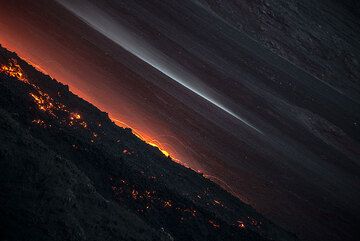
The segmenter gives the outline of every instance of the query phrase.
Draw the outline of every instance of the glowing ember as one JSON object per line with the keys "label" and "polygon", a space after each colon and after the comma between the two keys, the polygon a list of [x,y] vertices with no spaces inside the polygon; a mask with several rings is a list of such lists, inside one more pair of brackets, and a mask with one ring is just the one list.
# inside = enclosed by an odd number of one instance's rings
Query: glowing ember
{"label": "glowing ember", "polygon": [[[58,118],[57,114],[58,111],[63,113],[67,113],[69,116],[69,122],[65,121],[66,125],[73,126],[77,124],[84,128],[88,127],[87,123],[83,120],[80,114],[75,112],[71,112],[64,104],[57,102],[35,84],[30,82],[23,71],[21,67],[17,62],[16,59],[10,59],[8,64],[0,66],[0,73],[2,73],[15,78],[31,86],[34,90],[28,94],[33,98],[33,99],[36,104],[38,109],[49,114],[54,117]],[[94,137],[97,137],[97,134],[94,134]],[[65,123],[62,120],[61,123]],[[57,94],[60,95],[60,93]],[[42,124],[38,123],[36,124]]]}
{"label": "glowing ember", "polygon": [[238,222],[237,220],[238,226],[240,229],[244,229],[245,227],[245,226],[244,222],[239,220]]}
{"label": "glowing ember", "polygon": [[41,111],[47,112],[52,115],[55,116],[55,115],[53,112],[54,105],[52,102],[52,100],[47,94],[40,91],[38,91],[38,94],[32,93],[30,93],[30,95],[34,100],[38,107]]}
{"label": "glowing ember", "polygon": [[23,71],[19,64],[18,65],[16,59],[10,59],[10,60],[8,65],[2,65],[0,69],[0,73],[3,73],[9,76],[14,77],[21,81],[29,84],[28,80],[27,80]]}
{"label": "glowing ember", "polygon": [[80,114],[76,113],[72,113],[74,112],[70,113],[70,119],[73,120],[80,120],[81,118]]}
{"label": "glowing ember", "polygon": [[169,152],[166,151],[162,149],[157,145],[153,143],[149,142],[148,144],[159,149],[165,156],[169,157],[170,156]]}
{"label": "glowing ember", "polygon": [[144,141],[150,145],[159,149],[165,156],[169,157],[171,156],[172,160],[184,166],[189,167],[184,163],[183,163],[178,159],[170,155],[170,152],[166,151],[163,147],[163,145],[154,139],[147,138],[143,135],[140,134],[137,130],[126,124],[126,123],[116,119],[113,118],[111,119],[121,127],[126,128],[130,128],[135,136]]}

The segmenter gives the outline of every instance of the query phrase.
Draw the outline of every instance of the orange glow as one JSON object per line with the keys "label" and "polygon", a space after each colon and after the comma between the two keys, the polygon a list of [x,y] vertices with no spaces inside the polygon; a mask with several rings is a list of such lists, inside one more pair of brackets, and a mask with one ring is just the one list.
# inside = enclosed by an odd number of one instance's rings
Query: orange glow
{"label": "orange glow", "polygon": [[159,149],[162,153],[166,156],[170,156],[169,152],[166,151],[160,148],[159,147],[159,145],[149,142],[148,144]]}
{"label": "orange glow", "polygon": [[21,81],[29,84],[28,80],[26,78],[24,73],[22,69],[15,59],[10,59],[8,65],[2,65],[0,69],[0,73],[3,73],[9,76],[14,77]]}
{"label": "orange glow", "polygon": [[42,68],[40,67],[42,66],[36,65],[36,64],[32,62],[28,59],[21,57],[22,59],[30,65],[32,66],[38,71],[46,75],[50,75]]}
{"label": "orange glow", "polygon": [[53,110],[54,106],[52,102],[52,100],[47,94],[40,91],[38,91],[38,94],[32,93],[29,94],[34,100],[38,107],[41,111],[47,112],[52,115],[54,116],[55,115],[52,110]]}
{"label": "orange glow", "polygon": [[11,77],[13,77],[21,81],[34,87],[37,91],[37,93],[29,93],[29,95],[33,98],[39,109],[43,111],[47,111],[51,114],[53,114],[52,109],[54,106],[52,102],[52,100],[49,95],[43,92],[35,85],[30,83],[19,64],[17,63],[16,59],[10,59],[8,65],[2,65],[0,69],[0,72],[5,74]]}
{"label": "orange glow", "polygon": [[133,128],[124,122],[120,120],[113,118],[110,117],[115,123],[121,127],[125,128],[129,128],[131,129],[133,134],[148,144],[159,149],[165,156],[170,157],[171,157],[172,160],[188,168],[189,168],[186,164],[182,162],[174,156],[168,151],[163,147],[164,145],[155,139],[147,137],[146,135],[142,134],[137,130]]}
{"label": "orange glow", "polygon": [[[72,127],[74,124],[78,124],[84,128],[87,128],[87,123],[81,120],[81,115],[77,113],[69,111],[65,105],[56,101],[36,85],[30,82],[23,71],[21,67],[17,62],[16,59],[10,59],[8,65],[1,65],[0,69],[0,73],[2,73],[14,78],[27,84],[33,87],[34,91],[30,92],[29,94],[33,99],[36,104],[38,109],[47,113],[54,117],[57,117],[54,111],[59,111],[67,113],[70,121],[67,124]],[[34,120],[33,123],[40,124],[44,124],[43,120]],[[93,137],[97,137],[97,133],[93,133]]]}
{"label": "orange glow", "polygon": [[81,119],[81,118],[80,114],[72,112],[71,114],[70,112],[70,119],[72,120],[76,119],[77,120]]}
{"label": "orange glow", "polygon": [[[139,189],[136,184],[132,183],[128,180],[123,179],[123,177],[109,177],[110,183],[109,183],[115,197],[121,202],[127,199],[130,199],[137,204],[139,208],[138,211],[150,210],[152,205],[158,206],[159,204],[163,209],[176,211],[179,216],[179,220],[183,221],[191,219],[202,218],[201,211],[200,212],[193,207],[185,207],[180,203],[163,196],[159,195],[155,190],[145,190]],[[212,229],[220,229],[221,227],[219,220],[209,219],[207,221]],[[232,226],[241,229],[245,229],[246,227],[245,222],[241,221],[241,219],[234,219]],[[254,219],[250,217],[246,217],[253,226],[260,224]],[[213,202],[219,205],[223,208],[226,208],[221,201],[215,200]],[[153,176],[149,176],[149,179],[156,180]],[[204,195],[208,194],[208,190],[204,190]]]}
{"label": "orange glow", "polygon": [[245,226],[244,222],[239,220],[238,222],[237,220],[238,226],[240,229],[244,229],[245,227]]}

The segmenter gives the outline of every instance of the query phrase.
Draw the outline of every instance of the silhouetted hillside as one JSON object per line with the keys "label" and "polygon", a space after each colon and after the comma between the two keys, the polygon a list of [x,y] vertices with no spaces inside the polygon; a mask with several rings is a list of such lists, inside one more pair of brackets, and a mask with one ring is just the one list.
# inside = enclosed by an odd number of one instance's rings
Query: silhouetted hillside
{"label": "silhouetted hillside", "polygon": [[1,48],[0,53],[0,185],[0,240],[206,240],[297,240],[294,236],[268,221],[249,206],[243,203],[201,175],[174,162],[155,147],[149,145],[136,137],[131,130],[118,127],[109,119],[107,114],[70,92],[68,87],[39,72],[22,60],[15,54]]}

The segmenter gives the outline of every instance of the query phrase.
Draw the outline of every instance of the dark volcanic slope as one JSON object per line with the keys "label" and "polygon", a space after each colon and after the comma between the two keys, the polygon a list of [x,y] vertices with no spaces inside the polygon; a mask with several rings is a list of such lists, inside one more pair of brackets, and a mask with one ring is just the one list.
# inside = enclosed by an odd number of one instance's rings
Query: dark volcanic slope
{"label": "dark volcanic slope", "polygon": [[20,59],[13,53],[1,48],[0,53],[0,83],[2,95],[0,97],[0,211],[0,239],[15,240],[207,240],[295,240],[295,237],[265,219],[254,210],[197,173],[175,163],[155,148],[145,143],[132,134],[131,130],[118,127],[102,112],[95,107],[71,93],[67,87],[44,75]]}

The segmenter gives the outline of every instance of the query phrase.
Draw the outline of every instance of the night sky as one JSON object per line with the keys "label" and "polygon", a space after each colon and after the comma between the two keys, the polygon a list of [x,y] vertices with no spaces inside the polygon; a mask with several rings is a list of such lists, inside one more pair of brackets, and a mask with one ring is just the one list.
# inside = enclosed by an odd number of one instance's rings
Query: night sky
{"label": "night sky", "polygon": [[186,0],[148,1],[75,0],[37,1],[14,0],[0,6],[0,44],[17,53],[40,70],[69,86],[70,90],[107,113],[118,125],[132,128],[144,140],[160,147],[178,162],[204,174],[275,222],[298,234],[304,239],[337,240],[343,235],[348,236],[359,220],[360,176],[360,66],[359,41],[360,21],[359,14],[346,5],[330,1],[235,1]]}

